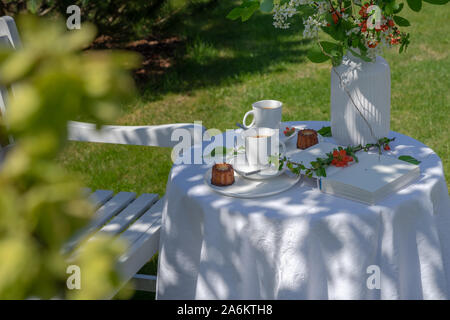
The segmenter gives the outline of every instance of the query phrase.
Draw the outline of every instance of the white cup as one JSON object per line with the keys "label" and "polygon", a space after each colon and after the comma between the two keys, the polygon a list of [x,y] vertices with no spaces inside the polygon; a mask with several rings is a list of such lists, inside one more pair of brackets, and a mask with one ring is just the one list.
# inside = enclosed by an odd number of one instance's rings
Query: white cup
{"label": "white cup", "polygon": [[279,141],[279,133],[278,129],[266,128],[251,128],[242,133],[245,143],[245,151],[246,159],[248,164],[257,168],[267,167],[269,164],[270,156],[278,155],[280,153],[279,146],[281,145],[283,149],[282,155],[284,154],[286,149],[284,144]]}
{"label": "white cup", "polygon": [[[243,126],[247,129],[254,127],[261,127],[268,128],[279,129],[280,124],[282,116],[282,104],[280,101],[272,100],[262,100],[252,104],[253,109],[249,111],[244,115],[243,122]],[[246,125],[246,121],[247,117],[253,113],[253,118],[252,122],[248,125]]]}

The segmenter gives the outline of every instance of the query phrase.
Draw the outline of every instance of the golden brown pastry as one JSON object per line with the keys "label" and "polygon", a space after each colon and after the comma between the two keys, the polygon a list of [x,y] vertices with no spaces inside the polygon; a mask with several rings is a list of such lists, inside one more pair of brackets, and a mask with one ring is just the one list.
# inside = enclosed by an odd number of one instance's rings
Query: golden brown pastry
{"label": "golden brown pastry", "polygon": [[235,180],[234,177],[234,170],[231,164],[223,163],[219,163],[221,164],[215,164],[212,168],[212,173],[211,182],[213,185],[220,186],[227,186],[233,184]]}
{"label": "golden brown pastry", "polygon": [[297,148],[301,149],[303,150],[312,146],[318,143],[318,135],[316,131],[312,129],[304,129],[299,131],[297,141]]}

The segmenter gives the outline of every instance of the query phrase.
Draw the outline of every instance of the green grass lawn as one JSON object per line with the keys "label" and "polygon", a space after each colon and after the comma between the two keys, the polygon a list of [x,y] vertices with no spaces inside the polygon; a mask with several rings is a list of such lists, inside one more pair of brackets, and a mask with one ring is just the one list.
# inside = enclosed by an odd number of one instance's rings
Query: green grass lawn
{"label": "green grass lawn", "polygon": [[[245,23],[224,19],[233,4],[222,4],[217,7],[200,12],[179,22],[173,32],[186,39],[186,45],[177,52],[177,63],[164,75],[142,84],[142,93],[134,104],[125,106],[117,123],[124,125],[148,125],[202,120],[207,128],[231,129],[249,108],[252,102],[263,99],[277,99],[284,103],[283,120],[330,120],[330,63],[314,64],[306,59],[305,54],[312,42],[301,40],[301,33],[298,29],[280,30],[272,27],[270,15],[257,14]],[[390,65],[392,82],[391,128],[419,140],[433,148],[443,160],[447,182],[450,178],[449,120],[450,115],[449,72],[450,72],[448,6],[433,6],[426,3],[419,14],[406,8],[402,14],[410,20],[411,44],[406,54],[399,55],[395,49],[384,54]],[[171,167],[170,150],[151,147],[70,143],[61,158],[62,163],[68,168],[81,174],[85,184],[94,190],[99,188],[164,194],[168,174]]]}

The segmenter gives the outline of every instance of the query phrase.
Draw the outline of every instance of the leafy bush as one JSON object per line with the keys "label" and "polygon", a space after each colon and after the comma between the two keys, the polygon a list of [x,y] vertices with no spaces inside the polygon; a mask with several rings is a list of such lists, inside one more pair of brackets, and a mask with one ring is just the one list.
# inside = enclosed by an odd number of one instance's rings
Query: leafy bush
{"label": "leafy bush", "polygon": [[[74,254],[62,253],[61,249],[71,235],[88,221],[94,210],[83,194],[77,178],[59,167],[54,160],[65,144],[67,135],[67,121],[81,115],[88,115],[99,123],[113,120],[119,103],[127,102],[133,95],[133,82],[126,69],[138,63],[134,55],[124,53],[100,52],[79,53],[81,49],[91,42],[95,34],[94,26],[86,25],[79,31],[66,31],[64,21],[43,21],[35,17],[28,17],[18,21],[24,47],[17,51],[0,51],[0,70],[2,85],[9,87],[14,84],[14,92],[8,105],[7,122],[3,124],[14,138],[15,144],[1,165],[0,176],[0,262],[0,299],[21,299],[30,297],[49,298],[53,297],[94,299],[104,297],[119,285],[119,277],[114,268],[114,263],[123,249],[123,244],[104,237],[89,242]],[[81,290],[68,290],[66,284],[66,269],[69,264],[79,265],[81,272]]]}
{"label": "leafy bush", "polygon": [[105,0],[100,1],[95,0],[12,0],[0,0],[0,9],[2,14],[14,14],[23,11],[27,11],[41,15],[53,14],[66,15],[67,8],[72,5],[77,5],[81,8],[82,18],[85,21],[90,21],[96,24],[100,34],[107,35],[117,35],[128,36],[135,33],[138,29],[146,26],[150,28],[152,23],[158,16],[162,7],[166,6],[169,0],[131,0],[127,1]]}
{"label": "leafy bush", "polygon": [[157,27],[168,21],[170,16],[189,6],[193,6],[215,0],[129,0],[125,1],[109,0],[4,0],[0,0],[0,15],[14,15],[17,13],[27,11],[40,16],[45,15],[52,15],[67,16],[66,10],[68,6],[75,5],[80,7],[82,21],[88,21],[94,23],[97,27],[100,35],[107,35],[116,38],[122,38],[127,40],[131,37],[148,35],[154,27]]}

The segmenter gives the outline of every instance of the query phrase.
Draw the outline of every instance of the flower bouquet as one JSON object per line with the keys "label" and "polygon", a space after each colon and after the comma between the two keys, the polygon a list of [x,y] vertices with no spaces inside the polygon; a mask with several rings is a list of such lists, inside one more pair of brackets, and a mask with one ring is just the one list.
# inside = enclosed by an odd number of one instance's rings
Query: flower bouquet
{"label": "flower bouquet", "polygon": [[405,3],[399,0],[244,0],[239,7],[234,8],[227,16],[232,19],[248,20],[256,10],[273,13],[273,26],[285,29],[296,23],[300,23],[303,28],[303,37],[315,39],[306,56],[313,62],[319,63],[331,60],[333,67],[331,73],[331,129],[334,139],[341,145],[353,145],[375,143],[390,132],[390,68],[388,62],[379,55],[383,48],[398,47],[400,54],[406,50],[410,42],[410,35],[401,28],[410,26],[410,22],[400,15],[406,3],[414,11],[421,11],[423,1],[434,4],[445,4],[449,0],[407,0]]}

